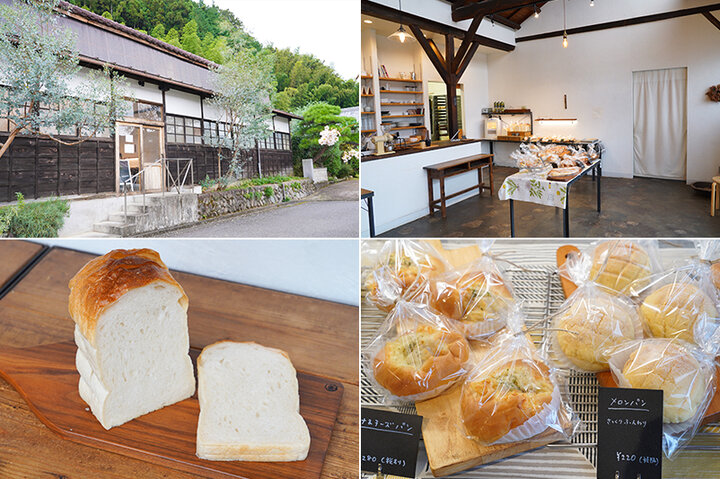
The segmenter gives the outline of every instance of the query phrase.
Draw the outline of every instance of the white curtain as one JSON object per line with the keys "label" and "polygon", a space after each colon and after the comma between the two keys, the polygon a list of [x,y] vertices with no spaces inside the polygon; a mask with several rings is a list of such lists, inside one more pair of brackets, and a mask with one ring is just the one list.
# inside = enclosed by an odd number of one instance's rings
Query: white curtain
{"label": "white curtain", "polygon": [[634,94],[634,175],[639,176],[682,180],[686,179],[687,145],[687,68],[682,68],[633,72]]}

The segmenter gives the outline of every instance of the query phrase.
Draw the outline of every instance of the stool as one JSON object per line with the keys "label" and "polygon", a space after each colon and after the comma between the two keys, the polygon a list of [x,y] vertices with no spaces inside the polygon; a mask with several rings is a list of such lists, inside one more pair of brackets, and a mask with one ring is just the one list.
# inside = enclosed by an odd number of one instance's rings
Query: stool
{"label": "stool", "polygon": [[718,192],[718,185],[720,185],[720,176],[716,176],[712,178],[711,195],[711,216],[715,216],[715,210],[720,208],[720,195]]}

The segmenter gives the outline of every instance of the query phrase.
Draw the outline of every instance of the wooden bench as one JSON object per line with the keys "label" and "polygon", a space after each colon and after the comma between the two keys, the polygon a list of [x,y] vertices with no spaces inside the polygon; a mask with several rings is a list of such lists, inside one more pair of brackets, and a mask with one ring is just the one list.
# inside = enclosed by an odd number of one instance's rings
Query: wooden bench
{"label": "wooden bench", "polygon": [[[494,155],[490,154],[481,154],[443,162],[423,167],[427,172],[429,203],[429,214],[433,215],[436,209],[440,209],[443,218],[446,218],[446,201],[450,199],[478,188],[481,194],[486,187],[490,190],[491,194],[494,194],[493,181],[493,173],[492,164]],[[478,185],[467,188],[447,196],[445,190],[445,178],[473,171],[477,169],[478,175]],[[433,180],[438,178],[440,186],[440,199],[434,199]],[[483,167],[489,167],[489,186],[483,185],[482,170]]]}

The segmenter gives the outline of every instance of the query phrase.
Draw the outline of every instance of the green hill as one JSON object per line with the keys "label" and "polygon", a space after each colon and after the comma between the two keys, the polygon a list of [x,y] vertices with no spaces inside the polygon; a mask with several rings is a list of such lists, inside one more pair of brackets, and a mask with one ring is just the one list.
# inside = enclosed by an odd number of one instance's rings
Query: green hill
{"label": "green hill", "polygon": [[262,44],[245,30],[242,22],[231,11],[191,0],[71,0],[74,4],[143,32],[212,61],[221,64],[230,53],[230,48],[248,48],[258,51],[267,49],[275,53],[275,74],[277,81],[277,96],[274,107],[284,110],[295,110],[313,102],[320,101],[343,107],[358,106],[358,83],[354,80],[344,80],[333,69],[311,54],[302,54],[298,50],[280,49]]}

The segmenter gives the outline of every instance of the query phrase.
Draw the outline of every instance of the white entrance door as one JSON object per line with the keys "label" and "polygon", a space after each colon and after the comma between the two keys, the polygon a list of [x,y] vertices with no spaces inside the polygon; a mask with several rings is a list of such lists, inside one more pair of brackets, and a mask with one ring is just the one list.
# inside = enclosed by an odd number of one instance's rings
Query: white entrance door
{"label": "white entrance door", "polygon": [[669,69],[633,72],[634,112],[634,175],[638,176],[682,180],[686,179],[687,147],[687,68],[674,68]]}

